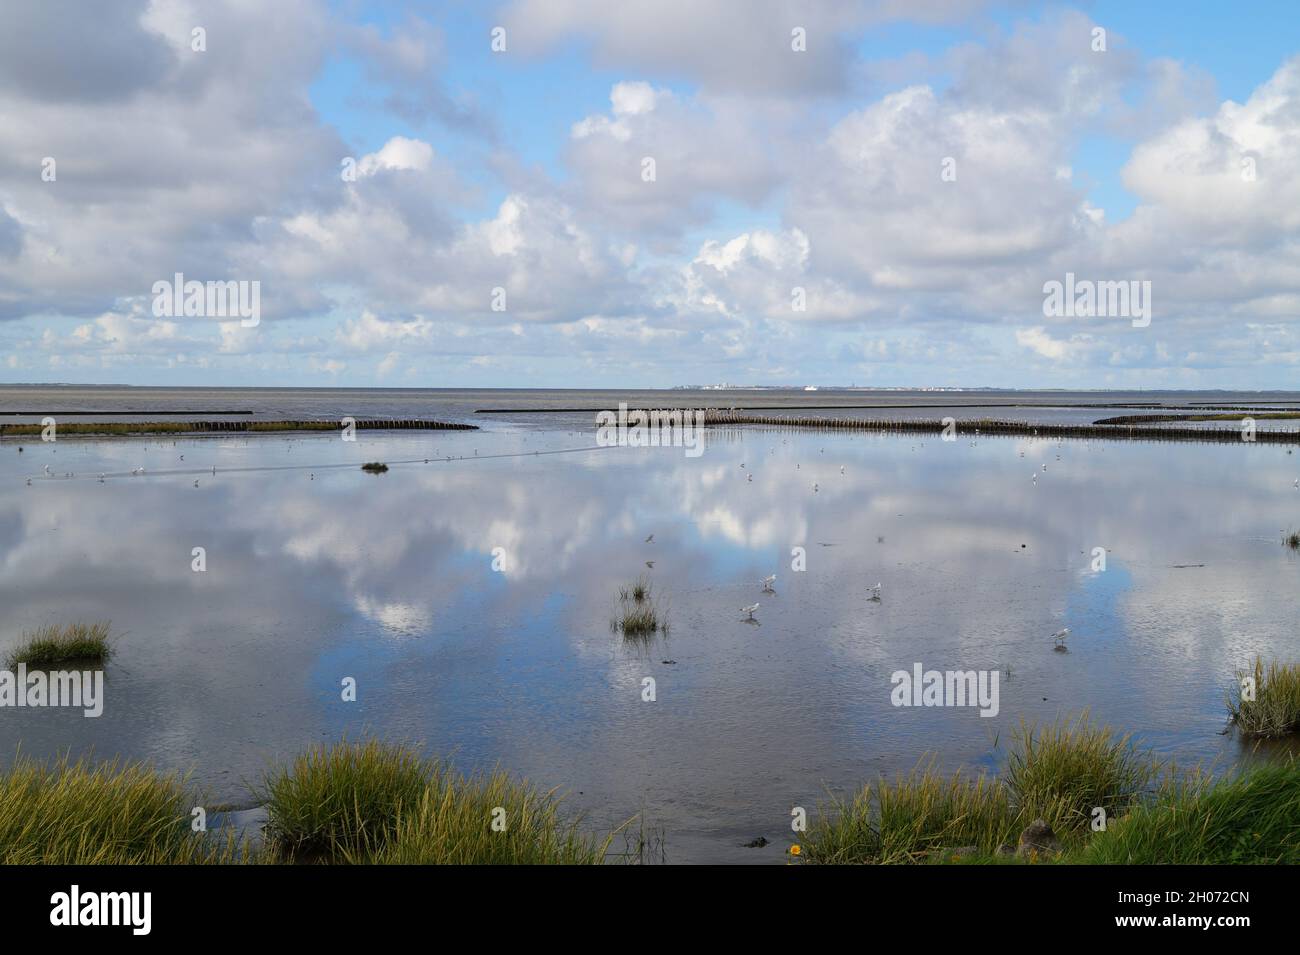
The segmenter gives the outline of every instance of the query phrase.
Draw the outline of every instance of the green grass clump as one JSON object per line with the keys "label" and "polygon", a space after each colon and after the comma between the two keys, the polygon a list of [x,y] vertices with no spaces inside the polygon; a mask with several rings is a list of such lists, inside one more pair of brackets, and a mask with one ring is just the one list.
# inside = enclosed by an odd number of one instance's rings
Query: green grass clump
{"label": "green grass clump", "polygon": [[92,766],[82,760],[70,763],[66,757],[51,765],[20,757],[0,776],[0,865],[37,864],[80,865],[97,864],[205,864],[245,862],[252,858],[246,845],[191,831],[192,811],[196,803],[181,777],[159,773],[141,764],[113,762]]}
{"label": "green grass clump", "polygon": [[667,632],[667,624],[662,620],[660,611],[652,598],[652,586],[643,575],[635,583],[628,587],[620,588],[619,608],[612,624],[613,629],[632,639],[644,639],[652,637],[659,632]]}
{"label": "green grass clump", "polygon": [[412,748],[371,740],[361,743],[342,741],[331,746],[317,745],[296,757],[288,767],[270,773],[256,797],[266,805],[269,815],[268,836],[283,855],[329,856],[360,852],[381,844],[396,827],[400,809],[417,805],[432,775],[431,769]]}
{"label": "green grass clump", "polygon": [[1300,863],[1300,765],[1291,759],[1283,763],[1261,766],[1213,785],[1195,783],[1177,788],[1155,803],[1138,807],[1127,816],[1112,823],[1105,832],[1094,833],[1084,846],[1061,861],[1086,864],[1188,864],[1192,865]]}
{"label": "green grass clump", "polygon": [[559,814],[559,800],[554,792],[542,792],[526,782],[516,782],[502,772],[467,779],[435,763],[428,783],[416,803],[400,812],[391,836],[370,851],[347,854],[347,861],[377,864],[457,865],[512,864],[602,864],[613,835],[600,842],[579,832],[579,821],[563,822]]}
{"label": "green grass clump", "polygon": [[[1260,738],[1277,738],[1300,731],[1300,665],[1271,662],[1266,671],[1261,660],[1257,658],[1251,671],[1239,672],[1237,682],[1227,701],[1231,720],[1245,736]],[[1247,676],[1253,678],[1255,699],[1251,700],[1244,699],[1243,681]]]}
{"label": "green grass clump", "polygon": [[1022,723],[1001,778],[941,777],[930,769],[864,787],[850,800],[835,800],[810,826],[800,852],[811,863],[909,863],[944,854],[938,850],[974,847],[986,861],[1005,845],[1016,846],[1020,832],[1037,818],[1045,819],[1065,845],[1079,841],[1088,829],[1093,808],[1101,806],[1110,819],[1132,808],[1162,772],[1157,761],[1134,750],[1129,736],[1116,737],[1109,728],[1092,726],[1086,714],[1076,719],[1065,719],[1041,729]]}
{"label": "green grass clump", "polygon": [[1126,812],[1154,785],[1162,770],[1156,759],[1136,751],[1130,734],[1117,738],[1109,727],[1091,725],[1086,712],[1076,719],[1064,719],[1040,729],[1021,721],[1003,778],[1013,801],[1027,819],[1042,818],[1059,834],[1088,827],[1093,809],[1101,806],[1109,819]]}
{"label": "green grass clump", "polygon": [[362,465],[361,469],[368,473],[386,473],[389,469],[387,465],[381,462],[369,462]]}
{"label": "green grass clump", "polygon": [[[300,755],[288,768],[270,774],[259,796],[269,811],[268,835],[279,857],[334,862],[380,864],[599,863],[609,846],[579,834],[578,822],[565,823],[559,818],[559,798],[500,772],[466,779],[439,761],[423,759],[413,748],[370,740],[362,743],[344,742],[317,746]],[[504,821],[504,828],[493,829],[494,818]]]}
{"label": "green grass clump", "polygon": [[1014,842],[1018,834],[1017,819],[1004,786],[984,776],[943,778],[928,768],[897,779],[863,787],[850,802],[839,801],[832,804],[833,817],[816,819],[803,844],[802,853],[807,862],[820,864],[895,863],[919,862],[938,849],[973,846],[992,854],[1003,842]]}
{"label": "green grass clump", "polygon": [[10,670],[23,663],[30,668],[47,668],[69,663],[85,663],[104,664],[113,652],[109,642],[109,622],[100,622],[93,624],[46,625],[30,633],[24,632],[22,643],[10,652],[6,659],[7,666]]}

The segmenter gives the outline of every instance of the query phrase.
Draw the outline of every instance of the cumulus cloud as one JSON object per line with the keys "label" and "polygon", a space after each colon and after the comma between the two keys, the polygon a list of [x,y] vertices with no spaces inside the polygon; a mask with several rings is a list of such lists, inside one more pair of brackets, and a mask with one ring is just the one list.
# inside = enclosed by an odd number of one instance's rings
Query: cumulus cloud
{"label": "cumulus cloud", "polygon": [[[662,0],[656,3],[608,3],[601,0],[517,0],[506,7],[500,19],[507,29],[511,49],[526,55],[541,55],[578,36],[591,42],[598,68],[654,73],[699,83],[708,91],[785,97],[838,92],[850,85],[854,64],[852,38],[868,26],[903,19],[932,23],[962,21],[990,4],[977,0],[740,0],[716,0],[704,4],[691,0]],[[804,30],[805,51],[794,50],[792,30]]]}
{"label": "cumulus cloud", "polygon": [[[482,87],[499,106],[494,84],[529,81],[555,57],[589,56],[609,94],[607,107],[575,95],[546,115],[554,153],[543,163],[469,91],[457,90],[447,67],[468,54],[436,23],[413,14],[380,28],[320,0],[259,4],[165,0],[79,7],[22,1],[0,11],[0,338],[7,367],[245,367],[272,375],[406,377],[414,367],[505,375],[554,375],[549,383],[710,380],[870,376],[893,365],[910,375],[1022,373],[1175,376],[1285,363],[1300,351],[1300,140],[1300,59],[1284,63],[1242,103],[1217,101],[1195,65],[1154,58],[1112,32],[1104,55],[1091,49],[1092,20],[1068,9],[973,33],[947,50],[907,58],[907,81],[868,86],[873,30],[894,19],[953,24],[981,15],[980,1],[606,4],[575,0],[513,0],[499,10],[512,59]],[[189,279],[259,279],[264,322],[254,330],[203,319],[155,319],[147,310],[152,283],[180,271]],[[1042,314],[1043,283],[1071,272],[1086,280],[1151,280],[1155,305],[1151,327]],[[312,104],[322,72],[342,59],[358,70],[353,99],[370,112],[365,128],[339,129]],[[1108,209],[1084,150],[1095,134],[1129,145],[1120,178],[1137,211]],[[207,29],[207,52],[190,49],[193,25]],[[794,28],[807,30],[807,53],[789,47]],[[45,158],[56,161],[57,177],[41,178]]]}

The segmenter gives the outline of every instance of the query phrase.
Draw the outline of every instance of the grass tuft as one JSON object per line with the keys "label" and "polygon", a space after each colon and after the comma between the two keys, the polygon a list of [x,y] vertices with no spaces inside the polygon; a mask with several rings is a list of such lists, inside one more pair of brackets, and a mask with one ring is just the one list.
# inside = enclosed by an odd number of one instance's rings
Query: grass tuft
{"label": "grass tuft", "polygon": [[1058,834],[1085,829],[1090,824],[1094,808],[1101,807],[1109,819],[1128,811],[1155,783],[1161,774],[1161,766],[1153,757],[1136,751],[1130,734],[1117,738],[1109,727],[1091,725],[1086,711],[1076,719],[1067,718],[1040,729],[1021,721],[1003,778],[1013,800],[1027,818],[1043,818]]}
{"label": "grass tuft", "polygon": [[281,858],[369,864],[569,864],[602,862],[612,835],[602,843],[579,834],[579,821],[564,823],[559,817],[559,800],[554,791],[544,792],[501,773],[465,778],[438,760],[424,760],[414,748],[371,740],[361,743],[346,742],[312,747],[286,769],[271,773],[259,795],[269,811],[268,835]]}
{"label": "grass tuft", "polygon": [[818,818],[808,831],[801,851],[806,861],[816,864],[889,864],[918,862],[938,849],[973,845],[991,854],[1005,841],[1014,841],[1019,831],[1006,788],[984,776],[971,778],[960,774],[947,779],[927,768],[893,780],[865,786],[849,801],[833,801],[831,816]]}
{"label": "grass tuft", "polygon": [[966,776],[942,777],[928,767],[895,780],[865,786],[850,800],[836,800],[810,825],[802,849],[805,859],[813,863],[895,863],[920,861],[942,850],[973,846],[987,862],[1003,845],[1016,845],[1020,832],[1034,819],[1044,818],[1063,841],[1082,838],[1098,805],[1112,818],[1131,808],[1161,773],[1157,761],[1134,750],[1129,736],[1116,737],[1109,728],[1092,726],[1086,713],[1076,719],[1065,719],[1041,729],[1022,723],[1007,765],[999,779]]}
{"label": "grass tuft", "polygon": [[1081,864],[1192,864],[1196,865],[1300,863],[1300,772],[1300,765],[1293,760],[1261,766],[1213,785],[1199,783],[1178,788],[1152,804],[1140,806],[1088,840],[1083,848],[1066,856],[1062,861]]}
{"label": "grass tuft", "polygon": [[559,816],[559,800],[554,791],[542,792],[526,781],[517,782],[501,771],[468,779],[436,763],[431,763],[429,781],[416,802],[400,812],[390,835],[364,852],[343,854],[345,861],[374,864],[465,865],[504,864],[601,864],[613,836],[608,836],[603,843],[578,831],[580,820],[565,822]]}
{"label": "grass tuft", "polygon": [[269,809],[268,835],[281,855],[330,856],[361,852],[380,844],[394,831],[401,808],[416,806],[432,773],[414,749],[370,739],[362,743],[339,742],[331,746],[317,745],[296,757],[288,767],[270,773],[255,796]]}
{"label": "grass tuft", "polygon": [[659,632],[667,633],[668,625],[661,617],[661,612],[652,598],[652,585],[643,575],[633,584],[628,587],[620,588],[619,609],[612,623],[612,628],[630,639],[647,639]]}
{"label": "grass tuft", "polygon": [[[1266,671],[1261,659],[1257,658],[1251,671],[1238,672],[1237,681],[1227,700],[1231,720],[1244,735],[1257,738],[1277,738],[1300,731],[1300,665],[1271,662]],[[1254,700],[1248,700],[1244,685],[1248,680],[1254,685]]]}
{"label": "grass tuft", "polygon": [[113,762],[93,766],[82,760],[70,763],[66,757],[51,765],[20,757],[0,777],[0,864],[114,865],[133,864],[205,864],[247,862],[252,858],[246,844],[191,831],[192,810],[196,803],[183,778],[173,774],[161,774],[142,764]]}
{"label": "grass tuft", "polygon": [[100,622],[93,624],[76,623],[64,626],[52,625],[42,626],[32,633],[24,632],[22,642],[7,655],[6,664],[10,670],[23,663],[30,668],[47,668],[70,663],[105,663],[113,652],[109,642],[109,622]]}

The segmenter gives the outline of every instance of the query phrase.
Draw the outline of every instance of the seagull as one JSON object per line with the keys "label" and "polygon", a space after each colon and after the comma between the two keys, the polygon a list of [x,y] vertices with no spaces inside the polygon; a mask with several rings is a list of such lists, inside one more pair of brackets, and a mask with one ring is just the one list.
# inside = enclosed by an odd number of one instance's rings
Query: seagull
{"label": "seagull", "polygon": [[199,486],[199,481],[195,479],[193,487],[198,488]]}
{"label": "seagull", "polygon": [[881,584],[879,581],[873,589],[871,597],[869,599],[873,602],[881,602],[882,597],[881,592]]}
{"label": "seagull", "polygon": [[652,533],[645,539],[645,543],[649,543],[653,542],[654,534]]}
{"label": "seagull", "polygon": [[759,606],[759,602],[755,604],[740,608],[740,612],[741,612],[747,615],[746,619],[750,620],[754,620],[754,614],[757,610]]}
{"label": "seagull", "polygon": [[748,475],[747,480],[748,483],[752,483],[752,473]]}
{"label": "seagull", "polygon": [[105,481],[105,474],[101,472],[98,477],[99,484],[100,483],[104,483]]}
{"label": "seagull", "polygon": [[845,467],[843,466],[841,466],[840,471],[841,475],[845,473]]}
{"label": "seagull", "polygon": [[1054,650],[1062,652],[1067,652],[1066,641],[1071,631],[1068,627],[1055,632],[1053,636],[1055,643]]}
{"label": "seagull", "polygon": [[763,579],[762,583],[764,592],[774,593],[773,586],[776,577],[775,573]]}
{"label": "seagull", "polygon": [[648,568],[653,569],[654,567],[654,561],[646,561],[645,563]]}
{"label": "seagull", "polygon": [[50,476],[50,469],[49,465],[43,465],[43,469],[46,476]]}
{"label": "seagull", "polygon": [[814,492],[818,492],[819,488],[817,483],[814,483],[813,488]]}

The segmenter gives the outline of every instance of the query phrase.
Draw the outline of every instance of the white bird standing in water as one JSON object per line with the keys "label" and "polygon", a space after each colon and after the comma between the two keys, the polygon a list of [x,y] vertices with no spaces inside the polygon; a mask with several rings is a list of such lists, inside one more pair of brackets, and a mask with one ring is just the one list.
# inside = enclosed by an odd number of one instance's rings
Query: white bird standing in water
{"label": "white bird standing in water", "polygon": [[1054,642],[1054,650],[1063,652],[1067,650],[1066,641],[1070,632],[1070,628],[1066,627],[1058,631],[1053,634]]}
{"label": "white bird standing in water", "polygon": [[881,602],[882,596],[882,586],[880,582],[878,582],[873,589],[871,597],[869,599],[874,602]]}
{"label": "white bird standing in water", "polygon": [[762,583],[764,592],[774,593],[773,586],[774,582],[776,579],[776,575],[774,574],[763,579]]}
{"label": "white bird standing in water", "polygon": [[747,614],[746,619],[750,620],[754,620],[754,614],[759,607],[759,603],[755,603],[755,604],[740,608],[740,612]]}

